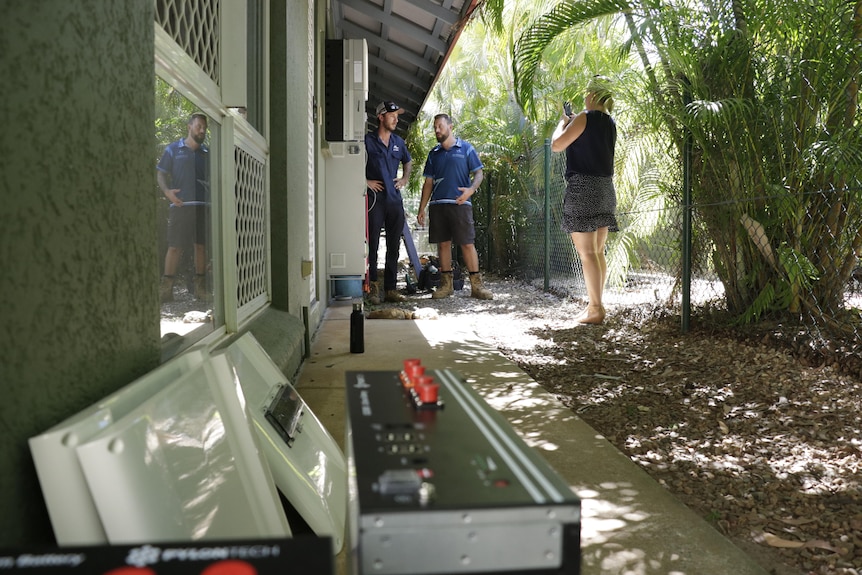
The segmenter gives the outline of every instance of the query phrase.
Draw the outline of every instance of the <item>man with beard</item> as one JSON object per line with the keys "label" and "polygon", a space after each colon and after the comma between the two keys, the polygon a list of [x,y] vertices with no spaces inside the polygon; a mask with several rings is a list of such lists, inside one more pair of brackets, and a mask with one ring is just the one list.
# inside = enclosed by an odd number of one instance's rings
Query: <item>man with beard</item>
{"label": "man with beard", "polygon": [[[370,291],[368,303],[379,304],[381,299],[378,272],[377,256],[381,229],[385,229],[386,249],[383,286],[384,301],[399,302],[407,299],[397,291],[397,277],[400,243],[405,223],[405,214],[400,190],[407,185],[412,167],[412,160],[404,140],[394,132],[398,123],[398,117],[404,111],[395,102],[385,101],[377,106],[376,113],[379,124],[378,129],[365,135],[366,160],[368,258]],[[399,164],[403,166],[401,178],[397,174]]]}
{"label": "man with beard", "polygon": [[492,293],[484,287],[479,269],[478,255],[474,244],[475,236],[471,197],[483,181],[483,165],[471,143],[455,137],[452,131],[453,121],[447,114],[437,114],[434,119],[434,130],[438,144],[429,152],[423,173],[425,178],[417,218],[419,225],[425,225],[425,207],[429,205],[429,242],[438,244],[438,256],[440,261],[441,285],[432,295],[433,300],[451,296],[454,292],[453,282],[452,249],[453,241],[459,245],[465,266],[468,271],[471,285],[471,297],[486,300],[493,299]]}
{"label": "man with beard", "polygon": [[174,278],[185,245],[193,244],[195,273],[194,296],[201,300],[211,299],[206,284],[207,261],[205,248],[207,208],[209,201],[209,168],[208,147],[204,145],[208,123],[207,117],[201,113],[193,113],[187,123],[188,132],[186,137],[168,144],[157,166],[157,179],[159,187],[170,202],[167,235],[168,245],[164,265],[164,273],[160,287],[160,297],[162,302],[172,301]]}

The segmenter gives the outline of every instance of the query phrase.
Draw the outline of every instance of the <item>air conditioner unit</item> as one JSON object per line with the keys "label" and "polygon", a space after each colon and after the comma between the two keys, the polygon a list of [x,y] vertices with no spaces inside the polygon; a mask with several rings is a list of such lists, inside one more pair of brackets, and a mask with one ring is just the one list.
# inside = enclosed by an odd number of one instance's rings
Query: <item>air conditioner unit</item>
{"label": "air conditioner unit", "polygon": [[325,86],[326,90],[325,111],[325,136],[327,141],[359,141],[363,139],[366,129],[366,118],[365,104],[368,98],[369,85],[368,78],[368,54],[366,41],[362,39],[342,39],[326,41],[325,64]]}

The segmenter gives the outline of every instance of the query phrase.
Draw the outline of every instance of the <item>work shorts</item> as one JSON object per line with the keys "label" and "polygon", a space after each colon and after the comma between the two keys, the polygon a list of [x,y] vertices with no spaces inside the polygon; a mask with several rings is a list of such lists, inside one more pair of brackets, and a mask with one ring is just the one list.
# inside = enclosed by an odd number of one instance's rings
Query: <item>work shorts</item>
{"label": "work shorts", "polygon": [[444,204],[433,204],[429,206],[429,234],[428,239],[430,243],[438,243],[451,241],[458,245],[470,245],[475,243],[475,229],[471,204],[459,204],[446,203]]}
{"label": "work shorts", "polygon": [[187,205],[179,207],[173,205],[169,207],[167,237],[169,247],[183,248],[192,243],[205,245],[207,237],[207,218],[208,208],[204,205]]}

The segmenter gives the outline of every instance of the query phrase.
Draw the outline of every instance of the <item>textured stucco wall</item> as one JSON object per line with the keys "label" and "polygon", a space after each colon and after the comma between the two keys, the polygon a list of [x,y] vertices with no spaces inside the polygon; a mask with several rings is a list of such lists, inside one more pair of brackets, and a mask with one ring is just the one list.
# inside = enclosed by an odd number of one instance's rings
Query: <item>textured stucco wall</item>
{"label": "textured stucco wall", "polygon": [[0,212],[0,319],[0,546],[53,543],[53,537],[26,440],[155,367],[159,360],[158,283],[153,160],[153,0],[109,2],[102,0],[37,0],[0,3],[0,191],[3,200]]}

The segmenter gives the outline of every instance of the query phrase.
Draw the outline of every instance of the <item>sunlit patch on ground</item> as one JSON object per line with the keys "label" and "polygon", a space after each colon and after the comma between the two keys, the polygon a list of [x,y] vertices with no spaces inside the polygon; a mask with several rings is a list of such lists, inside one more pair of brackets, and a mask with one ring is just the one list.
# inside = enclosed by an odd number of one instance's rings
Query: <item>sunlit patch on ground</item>
{"label": "sunlit patch on ground", "polygon": [[[481,301],[470,298],[468,287],[451,299],[432,301],[427,293],[411,297],[406,306],[430,306],[508,357],[569,409],[625,453],[677,497],[779,575],[803,573],[857,575],[862,564],[862,437],[859,420],[862,404],[862,380],[839,369],[844,361],[813,361],[785,345],[799,334],[780,333],[783,326],[775,326],[771,334],[695,329],[683,336],[677,318],[646,302],[633,308],[610,305],[608,317],[602,326],[581,326],[571,320],[585,304],[576,297],[561,298],[516,282],[486,281],[496,300]],[[532,405],[528,393],[503,386],[490,400],[498,410],[516,403],[540,413],[546,406]],[[614,529],[613,516],[603,523],[600,502],[585,501],[585,512],[594,513],[590,537],[600,537],[603,529]],[[624,562],[638,559],[618,557]]]}

